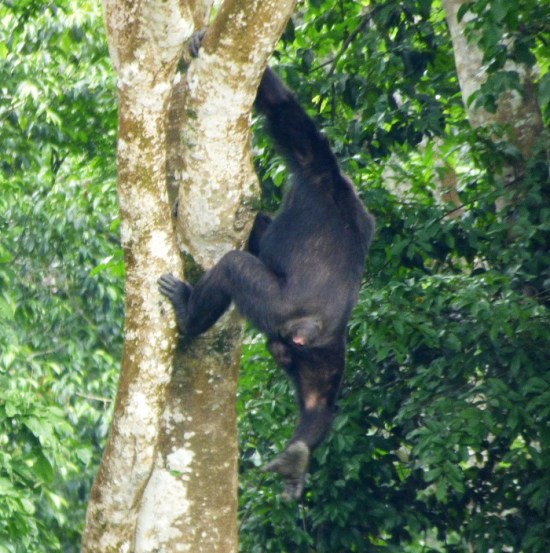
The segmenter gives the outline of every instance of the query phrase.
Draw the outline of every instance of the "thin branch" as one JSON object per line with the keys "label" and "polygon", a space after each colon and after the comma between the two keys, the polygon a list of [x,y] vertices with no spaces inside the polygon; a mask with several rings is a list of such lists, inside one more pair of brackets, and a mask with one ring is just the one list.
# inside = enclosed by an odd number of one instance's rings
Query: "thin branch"
{"label": "thin branch", "polygon": [[88,400],[101,402],[105,405],[112,403],[113,400],[110,398],[106,398],[98,396],[80,393],[81,392],[76,392],[76,396],[83,398]]}
{"label": "thin branch", "polygon": [[60,346],[55,348],[47,350],[39,351],[31,353],[27,355],[27,360],[29,360],[33,359],[37,357],[45,356],[65,350],[65,346]]}
{"label": "thin branch", "polygon": [[343,43],[340,49],[334,57],[320,64],[311,71],[316,71],[328,65],[332,64],[332,68],[328,71],[328,76],[331,76],[334,72],[336,68],[336,64],[356,37],[360,34],[370,21],[372,17],[380,6],[376,6],[363,15],[358,25],[352,31]]}

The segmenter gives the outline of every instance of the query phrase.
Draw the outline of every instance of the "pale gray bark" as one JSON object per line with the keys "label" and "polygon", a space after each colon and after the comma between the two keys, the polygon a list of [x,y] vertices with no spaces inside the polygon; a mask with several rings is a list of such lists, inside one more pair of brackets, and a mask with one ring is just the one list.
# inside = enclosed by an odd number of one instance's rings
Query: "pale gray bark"
{"label": "pale gray bark", "polygon": [[[456,66],[463,99],[471,125],[475,128],[498,124],[507,130],[507,140],[517,148],[524,161],[532,157],[535,149],[542,136],[543,126],[539,107],[537,103],[528,66],[508,61],[505,70],[518,72],[523,92],[512,90],[503,93],[498,100],[496,113],[491,113],[468,102],[472,94],[478,90],[488,77],[487,70],[483,63],[482,53],[474,42],[468,40],[464,29],[471,14],[467,14],[461,22],[456,19],[460,7],[468,0],[441,0],[452,39]],[[515,163],[503,168],[502,181],[504,187],[512,184],[524,169],[523,163]]]}
{"label": "pale gray bark", "polygon": [[234,406],[240,342],[240,323],[231,315],[184,352],[175,353],[177,332],[171,307],[157,293],[157,278],[166,271],[182,276],[167,187],[179,188],[180,204],[178,223],[180,248],[205,269],[213,264],[224,252],[241,244],[251,217],[248,201],[256,186],[248,144],[250,110],[261,73],[293,7],[295,1],[229,0],[223,3],[209,31],[198,59],[192,62],[186,75],[176,71],[187,39],[205,23],[211,2],[196,0],[104,0],[105,18],[111,56],[117,73],[119,96],[118,186],[121,214],[121,232],[126,264],[126,313],[124,349],[119,387],[109,439],[90,497],[82,551],[107,552],[183,551],[216,553],[236,551],[236,494],[237,450]]}

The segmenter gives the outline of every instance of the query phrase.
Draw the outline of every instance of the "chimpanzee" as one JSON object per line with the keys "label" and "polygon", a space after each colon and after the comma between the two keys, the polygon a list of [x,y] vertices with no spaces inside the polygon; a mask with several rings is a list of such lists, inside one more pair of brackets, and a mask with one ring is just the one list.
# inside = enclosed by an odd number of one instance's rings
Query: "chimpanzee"
{"label": "chimpanzee", "polygon": [[285,497],[291,499],[301,496],[311,451],[322,441],[330,426],[335,408],[335,402],[345,365],[345,328],[358,295],[365,259],[374,229],[374,220],[357,197],[349,179],[340,172],[336,159],[329,146],[312,121],[272,70],[268,68],[263,75],[254,105],[266,117],[269,131],[293,173],[292,185],[284,198],[282,208],[273,220],[262,212],[257,215],[248,242],[248,251],[230,251],[193,286],[166,273],[159,279],[159,290],[173,304],[180,331],[191,337],[203,333],[213,325],[233,301],[242,315],[267,336],[267,346],[277,363],[284,368],[295,385],[300,413],[299,423],[286,449],[264,468],[282,475],[285,480]]}

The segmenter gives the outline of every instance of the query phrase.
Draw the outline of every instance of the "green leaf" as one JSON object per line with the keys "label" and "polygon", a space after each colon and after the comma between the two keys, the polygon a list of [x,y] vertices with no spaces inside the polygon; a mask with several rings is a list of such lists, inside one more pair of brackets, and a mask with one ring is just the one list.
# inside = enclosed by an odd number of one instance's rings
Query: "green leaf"
{"label": "green leaf", "polygon": [[38,454],[35,460],[33,465],[33,469],[38,478],[45,483],[50,483],[53,481],[54,471],[52,466],[48,459],[42,454]]}
{"label": "green leaf", "polygon": [[501,22],[507,17],[508,13],[512,8],[511,4],[505,0],[492,0],[490,4],[490,9],[492,14],[496,21]]}
{"label": "green leaf", "polygon": [[546,72],[542,77],[538,85],[538,100],[541,107],[546,108],[550,106],[550,72]]}

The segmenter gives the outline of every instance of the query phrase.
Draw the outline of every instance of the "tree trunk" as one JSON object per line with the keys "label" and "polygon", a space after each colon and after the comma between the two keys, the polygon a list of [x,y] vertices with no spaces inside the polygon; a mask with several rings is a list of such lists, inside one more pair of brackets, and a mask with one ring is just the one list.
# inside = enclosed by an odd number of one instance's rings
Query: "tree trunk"
{"label": "tree trunk", "polygon": [[176,72],[187,39],[204,24],[212,2],[202,1],[153,0],[139,3],[105,0],[105,17],[111,57],[117,73],[119,96],[118,187],[121,218],[121,235],[126,267],[126,311],[124,352],[112,426],[98,474],[91,491],[82,551],[111,552],[179,551],[225,553],[236,551],[236,487],[237,461],[235,397],[240,341],[240,322],[230,314],[203,337],[175,351],[177,333],[172,309],[157,291],[157,278],[167,271],[182,277],[168,191],[179,190],[178,243],[191,267],[208,268],[228,250],[240,246],[251,218],[248,200],[257,187],[249,150],[249,113],[264,66],[293,8],[294,0],[273,3],[262,0],[227,0],[220,8],[206,36],[199,57],[191,62],[186,74]]}
{"label": "tree trunk", "polygon": [[[469,0],[441,0],[452,39],[456,66],[463,99],[471,125],[476,128],[498,124],[508,127],[507,140],[516,147],[524,162],[532,158],[540,142],[543,130],[542,119],[527,66],[510,61],[506,62],[505,70],[517,72],[520,78],[522,94],[515,90],[509,90],[499,96],[496,113],[492,113],[468,103],[472,94],[478,90],[487,79],[488,75],[483,62],[483,54],[474,42],[468,40],[465,28],[470,14],[467,12],[461,22],[457,20],[458,10]],[[503,186],[512,186],[521,175],[525,167],[523,163],[516,162],[504,166],[501,177]]]}

